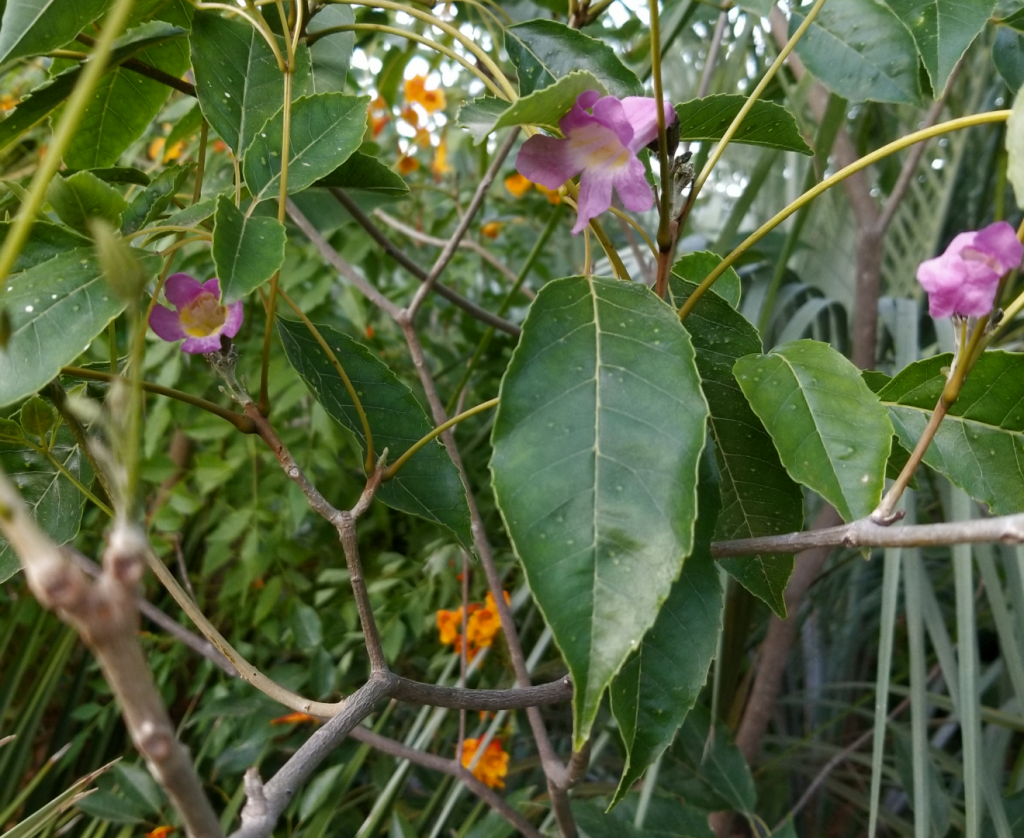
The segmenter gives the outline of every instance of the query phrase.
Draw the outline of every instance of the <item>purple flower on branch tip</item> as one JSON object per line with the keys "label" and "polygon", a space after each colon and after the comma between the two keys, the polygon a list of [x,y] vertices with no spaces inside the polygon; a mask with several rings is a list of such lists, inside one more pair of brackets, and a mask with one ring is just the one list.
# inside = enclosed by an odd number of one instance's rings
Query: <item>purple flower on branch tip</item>
{"label": "purple flower on branch tip", "polygon": [[[552,190],[559,188],[564,182],[579,174],[578,219],[571,232],[578,234],[590,220],[610,208],[614,188],[626,209],[636,212],[648,210],[653,204],[652,190],[646,179],[644,167],[637,157],[639,151],[657,137],[657,106],[653,98],[629,97],[620,100],[613,96],[601,97],[597,91],[587,91],[579,95],[571,110],[558,122],[565,139],[539,135],[529,138],[521,148],[516,161],[517,170],[530,180]],[[666,123],[671,124],[677,116],[669,103],[663,103]]]}
{"label": "purple flower on branch tip", "polygon": [[219,351],[221,347],[221,336],[234,337],[240,328],[243,318],[243,306],[240,300],[228,305],[221,304],[219,282],[215,277],[201,284],[193,276],[178,272],[167,279],[164,290],[166,298],[175,308],[174,310],[159,304],[155,305],[149,319],[149,324],[157,335],[165,341],[173,342],[186,339],[181,348],[185,353],[204,354]]}
{"label": "purple flower on branch tip", "polygon": [[947,317],[955,314],[978,317],[989,314],[993,309],[1000,278],[1009,271],[1020,266],[1024,251],[1013,227],[1005,221],[999,221],[979,230],[959,234],[955,237],[941,256],[923,262],[918,268],[917,277],[929,296],[929,311],[932,317]]}

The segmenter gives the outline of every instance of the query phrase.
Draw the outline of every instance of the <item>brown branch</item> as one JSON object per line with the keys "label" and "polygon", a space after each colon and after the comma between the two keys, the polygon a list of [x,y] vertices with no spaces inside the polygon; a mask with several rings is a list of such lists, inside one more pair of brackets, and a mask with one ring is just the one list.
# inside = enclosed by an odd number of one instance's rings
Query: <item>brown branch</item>
{"label": "brown branch", "polygon": [[373,673],[367,683],[346,699],[344,708],[311,736],[266,784],[262,783],[256,768],[251,768],[246,772],[245,783],[247,801],[241,813],[241,828],[231,834],[231,838],[266,838],[272,834],[277,820],[299,788],[312,774],[320,764],[353,730],[357,725],[371,713],[378,702],[385,697],[389,680],[387,673]]}
{"label": "brown branch", "polygon": [[126,726],[137,749],[144,757],[152,775],[166,791],[190,836],[215,838],[223,834],[187,752],[175,736],[175,730],[155,684],[138,639],[139,613],[135,605],[137,585],[144,570],[143,557],[149,548],[142,531],[122,519],[116,520],[105,551],[102,574],[92,583],[40,529],[12,483],[0,471],[0,530],[22,562],[28,584],[38,601],[74,628],[95,654],[104,676],[118,700]]}
{"label": "brown branch", "polygon": [[1002,542],[1008,544],[1024,544],[1024,513],[963,521],[893,527],[879,525],[868,517],[846,524],[770,537],[761,537],[712,543],[712,557],[721,558],[755,555],[761,553],[786,553],[823,547],[914,547],[945,546],[957,544]]}
{"label": "brown branch", "polygon": [[362,727],[357,727],[349,734],[354,738],[394,757],[407,760],[411,763],[443,773],[460,781],[511,824],[520,834],[533,838],[542,838],[541,833],[502,798],[454,760],[450,760],[414,749]]}
{"label": "brown branch", "polygon": [[[358,275],[322,237],[294,205],[289,201],[288,213],[290,217],[319,249],[324,258],[380,308],[395,318],[400,308],[388,300],[382,304],[380,292],[373,288],[373,296],[363,289],[367,284],[361,276],[359,285],[352,278],[352,273]],[[343,190],[331,188],[331,192],[339,202],[382,249],[420,282],[425,282],[428,274],[385,235]],[[516,337],[521,333],[519,327],[489,312],[441,283],[435,283],[436,292],[478,320]]]}
{"label": "brown branch", "polygon": [[511,150],[520,132],[520,127],[511,130],[496,152],[493,160],[480,181],[468,206],[451,237],[442,250],[424,281],[406,310],[406,315],[410,321],[414,319],[419,309],[441,274],[453,258],[461,240],[483,203],[489,189]]}
{"label": "brown branch", "polygon": [[396,675],[387,695],[395,699],[413,704],[472,711],[491,711],[521,709],[565,702],[571,699],[573,690],[571,680],[566,676],[556,681],[536,686],[507,689],[471,689],[451,688],[418,682]]}

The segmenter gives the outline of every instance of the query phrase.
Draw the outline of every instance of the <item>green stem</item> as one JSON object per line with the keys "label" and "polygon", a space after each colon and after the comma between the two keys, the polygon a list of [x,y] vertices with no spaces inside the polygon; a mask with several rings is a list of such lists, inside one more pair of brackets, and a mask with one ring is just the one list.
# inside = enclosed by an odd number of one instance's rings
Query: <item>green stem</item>
{"label": "green stem", "polygon": [[497,406],[499,402],[499,398],[493,398],[461,413],[437,427],[410,447],[402,456],[386,469],[383,479],[388,480],[394,477],[395,473],[418,451],[429,442],[436,438],[455,425],[472,416]]}
{"label": "green stem", "polygon": [[297,315],[326,354],[335,370],[339,375],[360,419],[367,446],[365,468],[368,473],[372,473],[375,463],[375,455],[373,439],[368,420],[358,395],[347,374],[331,348],[317,328],[282,289],[277,292],[285,302]]}
{"label": "green stem", "polygon": [[[520,269],[510,289],[498,310],[497,315],[504,317],[541,252],[556,228],[560,219],[564,205],[559,204],[553,210],[546,225]],[[446,407],[446,414],[452,412],[476,365],[486,350],[495,333],[494,327],[489,326],[484,332],[472,357]]]}
{"label": "green stem", "polygon": [[[881,160],[913,144],[950,132],[989,123],[1005,122],[1010,115],[1010,110],[1000,110],[958,118],[909,134],[880,148],[847,166],[806,192],[774,216],[749,236],[712,270],[679,310],[680,319],[685,319],[709,287],[751,247],[788,217],[822,193],[854,174]],[[1024,305],[1024,297],[1013,304],[1018,308]]]}
{"label": "green stem", "polygon": [[0,250],[0,296],[3,291],[3,282],[9,274],[27,238],[36,215],[43,203],[48,185],[60,166],[64,152],[73,136],[99,82],[106,69],[113,43],[123,28],[134,5],[134,0],[117,0],[104,20],[103,27],[94,49],[68,101],[42,161],[35,173],[24,200]]}
{"label": "green stem", "polygon": [[661,64],[659,0],[649,0],[650,28],[652,73],[658,133],[658,150],[661,185],[659,216],[660,216],[657,234],[658,254],[658,262],[655,292],[661,299],[665,298],[672,240],[670,225],[670,218],[673,194],[672,176],[669,167],[667,129],[663,105],[663,93]]}
{"label": "green stem", "polygon": [[[240,431],[248,434],[255,433],[255,426],[248,417],[233,412],[206,400],[183,392],[142,380],[140,384],[142,390],[178,400],[207,411],[224,419],[232,424]],[[109,383],[119,376],[88,369],[73,367],[62,367],[61,374],[80,379],[100,381]]]}

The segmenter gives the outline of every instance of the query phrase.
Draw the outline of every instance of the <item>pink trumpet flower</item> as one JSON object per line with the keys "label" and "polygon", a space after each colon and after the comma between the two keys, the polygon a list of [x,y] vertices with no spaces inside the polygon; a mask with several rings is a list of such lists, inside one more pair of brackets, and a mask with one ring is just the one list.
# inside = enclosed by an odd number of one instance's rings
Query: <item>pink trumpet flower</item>
{"label": "pink trumpet flower", "polygon": [[[649,210],[653,204],[653,195],[637,153],[657,136],[657,105],[653,99],[644,97],[628,97],[621,100],[613,96],[603,96],[595,91],[587,91],[579,95],[573,107],[558,123],[565,139],[536,135],[523,144],[516,161],[517,170],[530,180],[553,191],[579,173],[580,179],[577,221],[571,232],[576,235],[595,217],[610,208],[614,188],[626,209],[635,212]],[[664,103],[665,123],[670,124],[677,118],[670,104]]]}
{"label": "pink trumpet flower", "polygon": [[219,282],[216,277],[202,283],[182,272],[168,277],[164,289],[167,300],[175,307],[175,311],[160,304],[155,305],[149,319],[149,323],[155,333],[165,341],[173,342],[185,339],[181,347],[183,352],[194,354],[205,354],[221,350],[221,336],[234,337],[239,330],[243,319],[243,306],[240,300],[228,305],[221,304]]}
{"label": "pink trumpet flower", "polygon": [[1024,247],[1018,239],[1014,228],[1005,221],[998,221],[980,230],[961,233],[954,238],[942,255],[921,263],[916,276],[929,295],[929,311],[932,317],[947,317],[954,314],[979,317],[990,313],[993,309],[1000,278],[1009,271],[1019,266],[1024,255]]}

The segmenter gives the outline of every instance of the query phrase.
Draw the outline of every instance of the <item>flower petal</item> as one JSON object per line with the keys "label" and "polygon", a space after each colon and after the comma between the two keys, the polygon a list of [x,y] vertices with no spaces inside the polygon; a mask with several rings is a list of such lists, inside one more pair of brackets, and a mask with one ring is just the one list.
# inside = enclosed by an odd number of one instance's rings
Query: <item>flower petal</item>
{"label": "flower petal", "polygon": [[219,281],[216,277],[208,280],[202,284],[203,291],[212,294],[220,302],[220,292]]}
{"label": "flower petal", "polygon": [[184,338],[185,334],[182,329],[178,313],[158,303],[153,309],[150,315],[149,324],[155,333],[162,339],[169,342],[174,342]]}
{"label": "flower petal", "polygon": [[629,147],[634,135],[634,128],[625,112],[621,101],[612,96],[606,96],[596,102],[593,107],[593,116],[601,125],[613,131],[623,146]]}
{"label": "flower petal", "polygon": [[653,194],[651,188],[646,179],[644,166],[636,157],[632,157],[627,165],[616,173],[614,177],[614,186],[625,208],[633,212],[642,212],[650,209],[653,203]]}
{"label": "flower petal", "polygon": [[222,334],[230,338],[235,337],[243,321],[243,304],[241,300],[228,304],[225,322],[221,330]]}
{"label": "flower petal", "polygon": [[183,352],[191,354],[206,354],[220,350],[221,346],[221,340],[220,333],[216,333],[205,337],[190,337],[182,344],[181,349]]}
{"label": "flower petal", "polygon": [[601,94],[597,91],[590,90],[580,94],[570,110],[559,122],[559,127],[562,131],[563,135],[568,136],[572,131],[590,124],[594,121],[594,116],[587,112],[591,108],[600,100]]}
{"label": "flower petal", "polygon": [[1017,237],[1015,229],[1008,223],[1004,221],[999,221],[977,231],[972,247],[995,259],[1001,267],[1004,273],[1020,266],[1024,251],[1024,247]]}
{"label": "flower petal", "polygon": [[559,139],[541,135],[536,135],[527,140],[520,149],[516,161],[516,167],[520,173],[531,181],[541,184],[549,189],[557,189],[565,182],[582,171],[582,165],[578,164],[567,140]]}
{"label": "flower petal", "polygon": [[203,291],[203,286],[193,277],[184,273],[176,273],[168,278],[164,287],[165,298],[174,306],[179,309],[194,301]]}
{"label": "flower petal", "polygon": [[[625,117],[633,127],[633,137],[629,145],[630,151],[637,152],[657,137],[657,107],[653,98],[645,97],[627,97],[621,101]],[[670,125],[676,120],[677,116],[670,103],[663,102],[666,126]]]}
{"label": "flower petal", "polygon": [[590,219],[599,215],[608,209],[611,203],[614,173],[597,168],[588,168],[581,174],[578,204],[578,219],[571,232],[576,235],[586,227]]}

